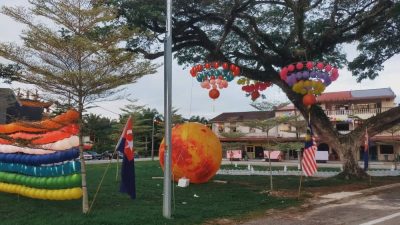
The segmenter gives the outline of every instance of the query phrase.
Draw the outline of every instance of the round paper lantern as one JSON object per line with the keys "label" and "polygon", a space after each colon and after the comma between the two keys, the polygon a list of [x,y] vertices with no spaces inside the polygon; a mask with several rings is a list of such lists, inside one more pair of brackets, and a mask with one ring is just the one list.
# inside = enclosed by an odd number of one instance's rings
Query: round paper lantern
{"label": "round paper lantern", "polygon": [[306,94],[303,98],[303,104],[307,106],[310,106],[316,103],[316,99],[314,95],[312,94]]}
{"label": "round paper lantern", "polygon": [[[214,176],[219,169],[222,158],[222,150],[220,142],[217,136],[207,127],[199,123],[186,123],[175,126],[172,130],[172,172],[174,180],[177,181],[181,178],[185,177],[189,179],[191,183],[202,183],[206,182]],[[159,156],[161,166],[164,170],[164,159],[165,141],[164,138],[160,145]]]}
{"label": "round paper lantern", "polygon": [[209,96],[210,98],[215,100],[216,99],[219,97],[220,93],[217,89],[211,89],[209,92]]}

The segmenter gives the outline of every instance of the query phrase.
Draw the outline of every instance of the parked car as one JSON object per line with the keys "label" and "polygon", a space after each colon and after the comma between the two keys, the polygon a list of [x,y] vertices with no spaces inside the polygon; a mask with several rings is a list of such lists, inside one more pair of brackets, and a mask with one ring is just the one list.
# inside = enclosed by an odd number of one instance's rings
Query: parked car
{"label": "parked car", "polygon": [[123,153],[122,153],[118,151],[114,154],[112,154],[114,153],[110,151],[106,151],[102,153],[101,156],[104,159],[112,159],[110,158],[116,159],[117,157],[117,153],[119,158],[119,159],[123,159]]}
{"label": "parked car", "polygon": [[93,155],[90,154],[86,152],[83,153],[83,158],[86,160],[92,160],[93,159]]}
{"label": "parked car", "polygon": [[88,153],[92,155],[92,159],[97,159],[98,160],[102,159],[102,155],[97,153],[98,152],[92,151],[85,151]]}

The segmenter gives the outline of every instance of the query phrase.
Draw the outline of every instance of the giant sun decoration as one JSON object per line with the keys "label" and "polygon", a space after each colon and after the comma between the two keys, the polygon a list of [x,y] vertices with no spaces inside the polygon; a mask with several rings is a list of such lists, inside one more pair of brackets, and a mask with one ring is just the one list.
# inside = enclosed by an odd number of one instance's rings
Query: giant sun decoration
{"label": "giant sun decoration", "polygon": [[296,93],[303,95],[303,105],[310,106],[316,103],[316,97],[314,96],[320,95],[324,92],[325,88],[338,78],[339,74],[337,68],[331,66],[331,65],[320,62],[316,63],[310,61],[306,62],[299,62],[286,66],[281,69],[280,74],[281,79],[285,81],[292,89]]}
{"label": "giant sun decoration", "polygon": [[240,68],[233,64],[224,63],[216,62],[211,63],[199,64],[191,68],[190,73],[193,78],[194,76],[199,83],[200,81],[200,86],[205,89],[210,89],[209,93],[209,97],[215,100],[221,95],[218,89],[223,89],[228,87],[228,82],[232,81],[235,77],[240,75]]}
{"label": "giant sun decoration", "polygon": [[[172,129],[172,172],[174,180],[177,181],[181,178],[188,178],[191,183],[204,183],[213,177],[220,168],[222,157],[222,149],[221,144],[217,136],[206,126],[199,123],[191,122],[177,125]],[[164,169],[165,140],[163,138],[159,151],[159,156],[161,167]]]}

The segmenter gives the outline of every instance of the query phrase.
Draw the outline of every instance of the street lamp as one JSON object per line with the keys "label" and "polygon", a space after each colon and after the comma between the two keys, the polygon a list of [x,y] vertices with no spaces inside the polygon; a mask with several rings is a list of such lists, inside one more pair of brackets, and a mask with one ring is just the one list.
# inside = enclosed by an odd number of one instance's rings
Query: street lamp
{"label": "street lamp", "polygon": [[154,160],[154,133],[155,125],[154,125],[156,121],[155,117],[154,115],[152,122],[152,129],[151,144],[151,158],[153,162]]}

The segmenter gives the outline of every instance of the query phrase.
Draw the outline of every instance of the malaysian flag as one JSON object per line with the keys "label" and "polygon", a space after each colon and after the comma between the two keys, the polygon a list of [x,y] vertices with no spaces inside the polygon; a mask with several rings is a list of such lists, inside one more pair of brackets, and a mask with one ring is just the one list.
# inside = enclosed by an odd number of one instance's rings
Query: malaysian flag
{"label": "malaysian flag", "polygon": [[315,173],[317,172],[317,166],[315,156],[317,150],[317,146],[313,134],[312,129],[310,124],[308,124],[307,132],[306,136],[304,152],[303,151],[302,165],[302,169],[305,175],[307,176],[311,176]]}

